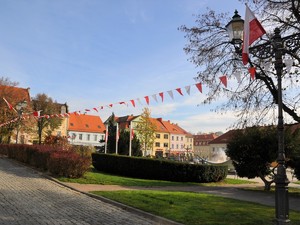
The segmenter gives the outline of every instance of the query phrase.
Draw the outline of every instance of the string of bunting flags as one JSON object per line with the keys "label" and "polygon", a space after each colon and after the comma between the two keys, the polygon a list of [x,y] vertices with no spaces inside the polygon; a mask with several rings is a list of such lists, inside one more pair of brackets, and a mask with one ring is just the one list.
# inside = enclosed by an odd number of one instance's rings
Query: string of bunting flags
{"label": "string of bunting flags", "polygon": [[[68,117],[72,114],[79,115],[83,113],[80,111],[76,111],[69,113],[58,114],[46,115],[41,115],[41,110],[31,113],[24,113],[21,117],[17,117],[9,121],[0,124],[0,128],[1,127],[14,123],[21,119],[21,120],[25,120],[31,118],[29,117],[33,117],[36,119],[44,118],[49,119],[56,117],[57,118],[61,118]],[[84,109],[84,114],[93,111],[98,112],[101,110],[105,109],[105,107],[110,108],[114,107],[116,105],[124,105],[128,106],[129,105],[136,107],[137,102],[142,105],[142,101],[141,98],[132,99],[127,101],[121,101],[114,103],[97,107],[89,108]],[[174,99],[174,95],[173,91],[176,91],[179,95],[184,96],[182,88],[177,88],[175,89],[164,92],[160,92],[149,96],[144,96],[143,98],[147,105],[150,105],[150,96],[153,98],[156,103],[158,103],[158,97],[162,103],[165,99],[165,92],[169,95],[171,99]],[[191,86],[195,86],[201,94],[203,91],[201,82],[194,84],[185,86],[184,88],[187,94],[190,96]],[[228,76],[224,75],[219,77],[221,83],[227,88],[227,77]],[[252,79],[255,79],[255,75],[256,71],[254,67],[250,67],[248,70],[250,74]],[[16,111],[8,101],[4,97],[3,99],[11,110]],[[240,83],[240,74],[235,73],[236,78]]]}

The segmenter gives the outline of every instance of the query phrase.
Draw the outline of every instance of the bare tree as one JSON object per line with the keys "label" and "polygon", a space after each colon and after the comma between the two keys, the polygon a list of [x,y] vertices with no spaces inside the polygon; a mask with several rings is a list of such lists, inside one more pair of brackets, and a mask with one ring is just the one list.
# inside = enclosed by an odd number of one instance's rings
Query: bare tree
{"label": "bare tree", "polygon": [[[182,26],[178,29],[183,31],[188,42],[184,49],[185,53],[190,56],[189,60],[199,68],[197,79],[208,87],[208,91],[202,104],[208,104],[223,97],[227,97],[227,101],[215,109],[217,111],[233,111],[238,119],[235,125],[241,127],[262,124],[268,124],[275,121],[277,98],[277,82],[276,73],[273,67],[269,67],[273,59],[259,59],[252,56],[251,58],[250,65],[256,68],[255,79],[251,79],[247,68],[242,64],[241,57],[230,42],[228,34],[225,28],[226,24],[231,20],[228,13],[217,14],[215,11],[208,9],[207,13],[196,16],[196,25],[193,27]],[[276,27],[280,28],[282,36],[286,36],[291,34],[300,32],[300,13],[299,9],[300,5],[298,0],[263,0],[259,1],[246,1],[253,10],[268,34],[254,44],[259,44],[268,41],[268,37],[272,37],[274,28]],[[288,48],[284,57],[293,59],[294,63],[291,70],[284,69],[283,81],[283,110],[289,115],[291,120],[300,122],[299,112],[298,110],[300,105],[299,80],[300,75],[299,70],[299,47],[295,47],[291,52]],[[232,85],[224,88],[220,81],[219,76],[226,75]],[[237,78],[240,73],[241,81],[239,82]]]}

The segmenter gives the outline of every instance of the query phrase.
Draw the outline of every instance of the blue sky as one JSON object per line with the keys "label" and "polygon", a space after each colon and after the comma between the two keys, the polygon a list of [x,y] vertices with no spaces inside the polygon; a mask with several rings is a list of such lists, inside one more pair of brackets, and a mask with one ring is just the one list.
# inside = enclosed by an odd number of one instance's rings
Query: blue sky
{"label": "blue sky", "polygon": [[[207,7],[211,8],[219,12],[233,12],[237,8],[244,15],[244,6],[237,0],[224,1],[220,0],[209,1],[191,0],[22,0],[0,0],[0,25],[1,29],[0,42],[0,60],[1,76],[8,77],[13,81],[18,81],[21,87],[29,87],[32,98],[38,93],[44,93],[61,103],[67,102],[71,112],[79,110],[89,109],[122,101],[127,102],[132,99],[141,99],[142,104],[137,103],[136,107],[121,105],[116,105],[111,108],[106,108],[97,114],[104,120],[113,112],[118,116],[122,116],[130,114],[139,115],[147,105],[143,98],[148,95],[150,99],[149,107],[152,113],[152,117],[161,117],[172,122],[177,123],[186,130],[194,133],[198,132],[225,131],[236,119],[230,114],[221,115],[210,111],[215,105],[197,106],[205,96],[194,87],[197,69],[188,61],[188,57],[183,51],[186,41],[184,34],[176,29],[182,25],[195,25],[195,15],[205,11]],[[165,92],[165,99],[163,103],[159,99],[157,104],[151,96],[160,92]],[[191,84],[191,94],[187,96],[184,87]],[[174,99],[170,98],[166,92],[170,90],[174,91]],[[182,88],[184,96],[180,96],[174,89]]]}

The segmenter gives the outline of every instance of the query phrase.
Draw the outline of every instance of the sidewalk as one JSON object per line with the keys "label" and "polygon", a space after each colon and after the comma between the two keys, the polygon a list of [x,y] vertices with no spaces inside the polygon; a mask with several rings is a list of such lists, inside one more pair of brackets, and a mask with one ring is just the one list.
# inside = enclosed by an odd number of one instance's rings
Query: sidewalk
{"label": "sidewalk", "polygon": [[[215,187],[199,186],[175,186],[153,187],[144,187],[130,186],[108,185],[86,184],[71,183],[67,183],[63,182],[63,184],[73,189],[84,193],[88,193],[92,191],[108,191],[131,190],[154,190],[177,191],[184,191],[193,192],[206,193],[221,196],[223,197],[258,203],[265,205],[271,206],[275,207],[275,194],[269,193],[243,190],[243,188],[248,187],[252,187],[263,186],[263,182],[259,179],[251,179],[251,181],[257,182],[253,184],[229,185]],[[291,210],[300,211],[300,197],[295,197],[289,196],[289,206]],[[300,188],[300,185],[291,183],[290,182],[289,187]],[[234,178],[237,179],[246,179],[244,178]],[[232,179],[234,177],[228,176]]]}

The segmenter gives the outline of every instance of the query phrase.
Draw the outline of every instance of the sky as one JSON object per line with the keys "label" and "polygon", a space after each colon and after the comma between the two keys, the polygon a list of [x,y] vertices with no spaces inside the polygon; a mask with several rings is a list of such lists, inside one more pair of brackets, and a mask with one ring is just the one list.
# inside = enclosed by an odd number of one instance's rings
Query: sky
{"label": "sky", "polygon": [[[81,111],[105,106],[103,110],[89,112],[89,114],[99,115],[104,122],[113,112],[116,116],[139,115],[145,107],[149,107],[152,117],[167,120],[176,123],[184,129],[192,133],[226,131],[237,120],[231,113],[221,114],[212,111],[223,99],[211,105],[198,105],[205,96],[198,91],[193,78],[197,76],[197,69],[194,64],[188,61],[189,56],[182,50],[188,41],[184,37],[184,33],[178,30],[181,25],[194,26],[197,14],[205,13],[207,7],[220,12],[227,12],[233,14],[235,9],[239,10],[241,16],[244,11],[244,5],[236,0],[198,0],[22,0],[0,0],[0,76],[19,82],[19,87],[30,88],[31,98],[42,92],[60,103],[67,103],[70,112]],[[186,85],[191,87],[189,96],[185,90]],[[176,91],[177,87],[182,90],[183,97]],[[164,93],[164,102],[159,95],[160,91]],[[136,107],[131,106],[130,99],[135,101]],[[145,96],[149,96],[149,106],[145,100]],[[169,96],[168,91],[172,91],[173,99]],[[115,104],[123,101],[128,104]],[[153,97],[157,95],[157,103]],[[112,103],[114,107],[106,107]]]}

